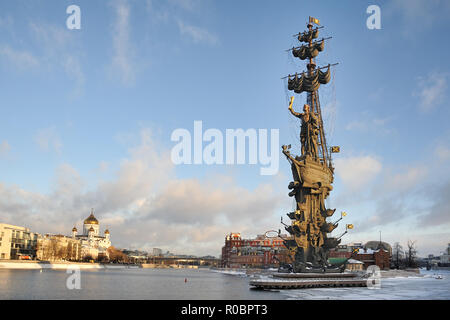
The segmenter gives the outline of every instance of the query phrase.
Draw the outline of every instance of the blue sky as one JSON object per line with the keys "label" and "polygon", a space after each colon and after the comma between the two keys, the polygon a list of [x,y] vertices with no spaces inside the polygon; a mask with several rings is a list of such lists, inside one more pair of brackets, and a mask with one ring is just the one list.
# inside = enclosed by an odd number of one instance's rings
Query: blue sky
{"label": "blue sky", "polygon": [[[296,44],[293,34],[304,30],[308,16],[318,17],[325,27],[320,35],[331,36],[318,60],[319,65],[340,62],[333,70],[333,81],[320,89],[329,143],[341,146],[341,153],[335,156],[336,180],[328,204],[348,213],[347,223],[355,223],[355,229],[343,242],[377,240],[381,229],[383,239],[389,242],[415,240],[421,254],[440,253],[449,241],[450,208],[446,201],[450,194],[450,135],[448,99],[449,67],[447,61],[450,5],[443,1],[249,1],[170,0],[164,1],[4,1],[0,2],[0,216],[3,222],[28,226],[38,232],[68,233],[74,223],[79,226],[92,207],[117,246],[141,248],[161,247],[170,251],[218,255],[226,232],[240,232],[249,237],[280,226],[279,217],[292,208],[292,200],[287,195],[290,171],[287,161],[280,159],[279,175],[261,177],[258,165],[173,165],[168,155],[173,145],[169,137],[177,127],[192,130],[194,120],[202,120],[204,129],[251,128],[280,129],[280,144],[297,145],[298,125],[287,110],[288,95],[281,77],[304,69],[304,65],[284,51]],[[73,3],[81,8],[81,30],[68,30],[66,8]],[[368,30],[366,8],[372,4],[380,5],[381,30]],[[298,109],[305,99],[304,95],[298,95],[294,106]]]}

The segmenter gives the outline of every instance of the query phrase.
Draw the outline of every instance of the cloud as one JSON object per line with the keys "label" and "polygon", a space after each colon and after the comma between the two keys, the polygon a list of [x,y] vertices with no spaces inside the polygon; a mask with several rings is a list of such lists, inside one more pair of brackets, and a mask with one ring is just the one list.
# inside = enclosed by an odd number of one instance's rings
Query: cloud
{"label": "cloud", "polygon": [[114,54],[112,58],[112,69],[121,82],[123,84],[128,86],[134,84],[136,75],[136,68],[133,62],[134,54],[134,48],[130,39],[130,6],[124,1],[116,1],[113,6],[116,14],[116,19],[113,25],[113,42]]}
{"label": "cloud", "polygon": [[148,0],[146,2],[146,7],[148,12],[151,16],[150,20],[155,23],[176,23],[178,26],[179,32],[181,36],[197,44],[202,43],[215,46],[219,44],[219,39],[217,36],[206,29],[190,24],[185,23],[180,17],[186,14],[190,14],[195,13],[200,4],[194,0],[170,0],[165,2]]}
{"label": "cloud", "polygon": [[170,16],[170,12],[172,12],[181,9],[181,11],[193,12],[198,6],[197,1],[193,0],[172,0],[164,1],[146,0],[146,4],[147,10],[155,14],[155,17],[160,18],[157,20],[166,22]]}
{"label": "cloud", "polygon": [[34,37],[36,41],[43,45],[41,49],[46,52],[50,55],[53,56],[55,52],[65,51],[66,47],[71,43],[73,39],[71,36],[70,31],[63,26],[59,26],[41,22],[30,22],[29,26]]}
{"label": "cloud", "polygon": [[198,27],[190,25],[185,25],[182,21],[178,21],[179,30],[181,35],[185,35],[189,37],[195,43],[205,43],[211,45],[216,45],[220,42],[216,36],[205,29]]}
{"label": "cloud", "polygon": [[[163,221],[185,223],[184,224],[205,226],[216,223],[220,220],[230,225],[235,221],[242,220],[252,221],[264,218],[263,212],[273,212],[279,200],[270,185],[261,185],[252,191],[238,186],[233,182],[223,185],[217,183],[224,180],[217,178],[211,178],[206,180],[201,181],[197,179],[175,180],[169,181],[163,190],[146,204],[142,209],[146,218],[156,218]],[[265,198],[260,196],[265,194]]]}
{"label": "cloud", "polygon": [[338,193],[336,203],[350,212],[357,212],[358,214],[353,218],[356,228],[355,232],[360,233],[368,232],[377,227],[385,227],[403,221],[413,214],[418,214],[418,207],[413,204],[411,199],[417,196],[418,188],[428,176],[428,171],[426,167],[422,166],[416,166],[405,169],[401,171],[398,168],[386,167],[375,157],[371,156],[361,156],[359,157],[340,158],[335,161],[336,165],[336,174],[341,178],[344,185],[344,189]]}
{"label": "cloud", "polygon": [[424,166],[417,166],[406,169],[406,172],[393,174],[387,171],[383,182],[381,188],[384,192],[395,192],[397,193],[408,192],[415,188],[419,184],[426,179],[428,172],[428,168]]}
{"label": "cloud", "polygon": [[339,158],[335,160],[335,164],[336,168],[335,172],[342,180],[346,188],[350,190],[358,190],[366,185],[370,182],[381,172],[382,166],[381,162],[375,158],[371,156],[361,156],[357,157],[353,157]]}
{"label": "cloud", "polygon": [[418,0],[392,0],[386,4],[384,12],[398,23],[400,20],[403,24],[403,29],[404,33],[410,36],[417,36],[417,32],[423,32],[432,27],[433,25],[446,18],[450,12],[450,2],[443,0],[430,0],[426,1]]}
{"label": "cloud", "polygon": [[101,173],[107,172],[109,169],[109,163],[105,161],[101,161],[98,166],[97,171]]}
{"label": "cloud", "polygon": [[193,0],[168,0],[169,3],[174,6],[179,7],[185,10],[189,11],[193,11],[197,6],[197,1]]}
{"label": "cloud", "polygon": [[77,46],[79,42],[76,38],[76,33],[67,29],[63,26],[54,25],[41,22],[31,22],[29,25],[33,39],[37,44],[40,51],[39,59],[41,64],[50,69],[55,68],[62,71],[71,79],[75,82],[75,86],[71,94],[76,97],[83,93],[85,81],[85,76],[82,67],[80,56],[82,56],[82,51]]}
{"label": "cloud", "polygon": [[349,123],[345,126],[345,129],[349,131],[356,130],[365,130],[367,127],[366,123],[362,121],[353,121]]}
{"label": "cloud", "polygon": [[81,95],[83,91],[85,80],[81,62],[79,57],[81,54],[77,47],[77,43],[74,33],[61,26],[54,25],[42,22],[30,22],[28,25],[31,36],[31,42],[36,44],[36,49],[32,52],[22,49],[16,49],[8,45],[0,45],[0,57],[2,57],[20,71],[35,70],[45,70],[52,69],[60,70],[66,74],[69,78],[75,81],[75,87],[71,95],[77,96]]}
{"label": "cloud", "polygon": [[6,156],[9,152],[11,148],[9,144],[6,140],[3,140],[0,144],[0,156]]}
{"label": "cloud", "polygon": [[65,71],[71,78],[75,80],[76,84],[76,86],[73,92],[73,96],[78,96],[82,94],[85,81],[85,77],[79,60],[72,56],[66,56],[62,62]]}
{"label": "cloud", "polygon": [[432,73],[425,77],[418,77],[418,86],[417,91],[413,93],[413,96],[416,96],[420,98],[420,105],[419,107],[421,111],[430,111],[436,108],[436,106],[443,102],[445,97],[447,86],[447,74],[441,73]]}
{"label": "cloud", "polygon": [[381,230],[397,241],[413,234],[418,236],[433,230],[437,232],[444,230],[450,226],[450,208],[447,202],[450,195],[450,181],[447,177],[449,172],[448,161],[443,161],[433,154],[423,163],[419,163],[412,166],[384,166],[378,178],[372,183],[359,189],[354,189],[350,192],[338,195],[338,201],[350,212],[358,212],[354,219],[355,229],[354,233],[362,237],[366,237],[375,230]]}
{"label": "cloud", "polygon": [[6,60],[20,70],[27,70],[31,68],[37,68],[40,64],[39,59],[29,52],[28,51],[20,50],[15,49],[7,45],[2,45],[0,48],[0,57]]}
{"label": "cloud", "polygon": [[389,197],[385,197],[374,199],[374,213],[368,217],[363,219],[359,219],[357,223],[357,232],[367,232],[376,228],[385,227],[393,223],[399,222],[404,220],[408,212],[410,212],[407,207],[407,203],[403,197],[397,197],[395,196]]}
{"label": "cloud", "polygon": [[364,112],[359,118],[361,120],[352,121],[348,123],[344,128],[349,131],[370,132],[372,133],[375,132],[382,134],[391,134],[394,130],[386,126],[394,119],[392,116],[384,117],[374,117]]}
{"label": "cloud", "polygon": [[9,15],[5,17],[0,17],[0,27],[10,27],[12,26],[14,22],[11,16]]}
{"label": "cloud", "polygon": [[450,204],[448,200],[450,197],[450,179],[445,182],[439,185],[435,185],[435,189],[428,188],[428,194],[427,196],[431,198],[431,204],[427,213],[422,215],[419,220],[419,224],[426,227],[433,226],[441,226],[450,225]]}
{"label": "cloud", "polygon": [[122,247],[145,248],[159,247],[180,253],[219,255],[225,234],[232,231],[241,232],[250,237],[274,228],[278,221],[275,215],[278,207],[287,196],[278,192],[269,184],[263,183],[252,189],[242,188],[231,176],[208,175],[203,178],[180,179],[176,177],[175,168],[170,159],[170,151],[159,144],[148,129],[141,130],[139,145],[129,149],[127,157],[122,160],[113,177],[108,180],[92,181],[92,175],[88,180],[80,175],[78,171],[69,164],[63,164],[56,169],[51,191],[46,194],[24,190],[17,186],[0,185],[0,212],[3,222],[26,226],[37,232],[46,232],[68,234],[75,223],[79,223],[89,215],[90,208],[94,208],[102,228],[111,230],[113,245]]}
{"label": "cloud", "polygon": [[438,146],[437,148],[436,146],[435,153],[436,155],[440,161],[445,161],[450,160],[450,148],[449,148],[445,146]]}
{"label": "cloud", "polygon": [[167,8],[165,8],[165,2],[150,0],[146,0],[146,8],[147,10],[151,15],[150,21],[154,23],[161,23],[159,22],[167,23],[170,19],[171,14]]}
{"label": "cloud", "polygon": [[55,127],[48,127],[50,128],[39,129],[34,138],[35,143],[37,144],[40,149],[41,150],[46,152],[50,151],[54,151],[58,153],[60,153],[62,146],[63,146]]}

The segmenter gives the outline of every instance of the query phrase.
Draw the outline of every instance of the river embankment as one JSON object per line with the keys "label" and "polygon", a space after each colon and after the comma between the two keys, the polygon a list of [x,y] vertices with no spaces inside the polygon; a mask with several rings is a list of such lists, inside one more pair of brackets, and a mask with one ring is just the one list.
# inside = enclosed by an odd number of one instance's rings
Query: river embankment
{"label": "river embankment", "polygon": [[60,261],[56,262],[44,261],[35,261],[13,260],[0,260],[0,269],[65,269],[73,267],[77,267],[81,269],[115,269],[136,268],[140,267],[137,265],[108,264],[94,263],[74,262]]}
{"label": "river embankment", "polygon": [[0,260],[0,269],[66,269],[72,267],[77,267],[81,269],[130,269],[143,268],[174,269],[198,269],[198,266],[194,265],[181,265],[173,264],[169,265],[159,264],[124,264],[102,263],[73,262],[63,261],[43,261],[11,260]]}

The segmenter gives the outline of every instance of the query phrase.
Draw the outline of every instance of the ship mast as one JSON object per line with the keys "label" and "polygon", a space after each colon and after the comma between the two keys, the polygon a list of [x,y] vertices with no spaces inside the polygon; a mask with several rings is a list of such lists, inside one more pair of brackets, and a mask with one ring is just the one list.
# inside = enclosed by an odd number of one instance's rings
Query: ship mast
{"label": "ship mast", "polygon": [[[307,93],[307,104],[309,104],[311,108],[311,111],[315,113],[319,120],[319,130],[318,145],[320,148],[320,153],[319,157],[321,162],[326,166],[331,165],[331,158],[328,154],[324,128],[318,95],[318,91],[316,89],[315,91]],[[314,59],[311,55],[309,58],[309,63],[307,66],[309,76],[312,77],[316,66]],[[312,17],[309,17],[309,21],[307,27],[310,33],[312,33],[313,26],[312,21]],[[312,37],[309,37],[308,47],[312,50]]]}
{"label": "ship mast", "polygon": [[[331,155],[332,152],[339,152],[337,147],[333,147],[329,150],[327,144],[318,91],[320,84],[327,84],[330,80],[330,67],[337,64],[317,68],[315,61],[315,57],[324,49],[324,40],[330,39],[331,37],[324,38],[313,41],[318,35],[318,30],[324,26],[313,28],[313,23],[320,23],[317,19],[310,17],[307,26],[307,31],[298,34],[298,40],[306,44],[299,47],[295,47],[290,50],[294,56],[304,60],[308,58],[307,71],[302,73],[299,79],[297,72],[292,80],[290,74],[288,77],[288,89],[298,93],[307,92],[307,96],[306,103],[310,106],[310,110],[316,117],[318,121],[317,151],[316,158],[323,166],[332,170]],[[320,70],[327,68],[324,73]]]}

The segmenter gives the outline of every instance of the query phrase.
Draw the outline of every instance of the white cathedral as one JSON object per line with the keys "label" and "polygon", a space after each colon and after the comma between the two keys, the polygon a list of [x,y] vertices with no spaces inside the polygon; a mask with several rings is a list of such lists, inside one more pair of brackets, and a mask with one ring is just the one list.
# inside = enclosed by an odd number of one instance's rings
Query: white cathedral
{"label": "white cathedral", "polygon": [[104,230],[104,236],[100,235],[99,221],[95,218],[92,208],[90,216],[84,220],[83,225],[83,234],[79,235],[76,226],[72,230],[72,238],[81,241],[81,253],[82,257],[91,257],[95,260],[104,257],[109,257],[107,250],[111,245],[109,229]]}

